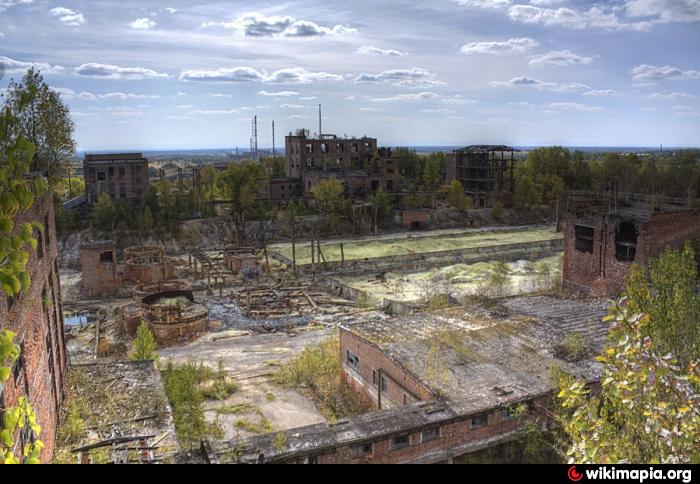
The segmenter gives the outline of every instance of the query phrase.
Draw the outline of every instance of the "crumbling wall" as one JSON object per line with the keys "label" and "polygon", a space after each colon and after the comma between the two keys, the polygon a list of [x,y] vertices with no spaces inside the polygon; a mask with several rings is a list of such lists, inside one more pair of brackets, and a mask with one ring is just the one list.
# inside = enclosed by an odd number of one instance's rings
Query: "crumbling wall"
{"label": "crumbling wall", "polygon": [[46,444],[41,456],[41,462],[50,462],[54,449],[60,407],[63,401],[67,363],[61,295],[52,194],[48,193],[43,197],[38,199],[28,212],[14,221],[16,227],[20,227],[24,222],[35,221],[45,226],[43,233],[35,233],[38,240],[37,250],[29,250],[29,258],[26,268],[31,278],[32,283],[29,289],[16,299],[0,297],[0,330],[10,330],[16,334],[15,341],[21,348],[20,358],[14,365],[9,379],[0,394],[0,409],[16,405],[21,396],[27,396],[37,415],[37,420],[42,426],[41,440]]}
{"label": "crumbling wall", "polygon": [[[650,213],[648,218],[637,220],[620,216],[585,213],[568,215],[564,222],[565,242],[565,254],[563,268],[563,282],[565,288],[599,297],[617,297],[623,289],[624,278],[634,262],[647,266],[649,257],[658,257],[666,247],[681,249],[686,241],[694,241],[700,239],[700,210],[680,210],[675,212]],[[636,229],[637,240],[633,250],[634,259],[621,257],[620,245],[629,244],[628,238],[630,226]],[[592,229],[592,244],[588,244],[588,237],[584,228]]]}
{"label": "crumbling wall", "polygon": [[[194,301],[193,293],[189,289],[152,294],[144,298],[142,302],[142,320],[148,324],[154,335],[158,344],[165,346],[175,344],[182,341],[190,340],[206,330],[208,324],[209,312],[207,307]],[[189,303],[165,304],[158,303],[163,298],[178,298],[183,297],[187,299]]]}
{"label": "crumbling wall", "polygon": [[89,243],[82,246],[80,255],[83,280],[83,291],[90,297],[114,295],[119,291],[120,284],[117,261],[117,247],[115,242],[111,241],[102,241]]}
{"label": "crumbling wall", "polygon": [[133,283],[152,284],[176,278],[176,272],[175,261],[171,258],[163,256],[149,256],[147,257],[139,257],[130,259],[125,265],[125,278]]}

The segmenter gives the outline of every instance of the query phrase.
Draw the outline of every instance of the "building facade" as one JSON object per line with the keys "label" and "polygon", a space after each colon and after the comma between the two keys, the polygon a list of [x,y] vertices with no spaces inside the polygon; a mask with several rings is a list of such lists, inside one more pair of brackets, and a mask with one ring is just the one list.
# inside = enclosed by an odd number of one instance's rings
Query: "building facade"
{"label": "building facade", "polygon": [[[20,357],[13,367],[10,378],[0,394],[0,419],[3,409],[16,404],[21,396],[27,396],[36,413],[38,422],[42,427],[41,439],[45,445],[41,458],[44,463],[50,461],[55,445],[55,436],[59,419],[59,411],[63,401],[67,363],[55,227],[52,196],[50,192],[37,201],[31,209],[15,222],[15,227],[26,221],[37,221],[45,226],[43,232],[37,231],[38,244],[36,250],[31,251],[27,267],[32,283],[28,291],[15,298],[0,297],[0,330],[9,330],[17,334],[15,341],[21,348]],[[32,437],[27,435],[19,435],[21,442]]]}
{"label": "building facade", "polygon": [[148,189],[149,181],[149,162],[141,153],[127,153],[125,154],[86,154],[84,161],[84,169],[85,191],[88,205],[95,205],[101,194],[105,193],[115,200],[123,200],[135,206],[141,205]]}
{"label": "building facade", "polygon": [[617,208],[603,200],[591,200],[586,197],[585,201],[569,200],[570,207],[564,221],[565,251],[563,274],[564,285],[567,289],[595,296],[606,297],[616,297],[622,292],[624,279],[632,264],[637,263],[647,267],[649,257],[658,257],[665,248],[681,249],[687,241],[694,243],[700,240],[700,209],[688,209],[681,207],[653,207],[640,203],[619,203]]}
{"label": "building facade", "polygon": [[512,195],[515,190],[515,154],[520,151],[511,147],[499,145],[476,145],[457,150],[447,156],[447,184],[457,180],[463,185],[466,194],[472,198],[476,208],[483,208],[492,206],[498,202],[506,204],[512,203]]}

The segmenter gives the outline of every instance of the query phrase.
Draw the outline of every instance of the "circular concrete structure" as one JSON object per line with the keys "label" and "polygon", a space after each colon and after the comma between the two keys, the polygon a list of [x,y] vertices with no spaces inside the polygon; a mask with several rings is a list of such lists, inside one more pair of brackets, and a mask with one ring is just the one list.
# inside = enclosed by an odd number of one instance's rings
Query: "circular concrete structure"
{"label": "circular concrete structure", "polygon": [[176,274],[174,259],[160,255],[150,255],[152,256],[134,257],[126,261],[125,266],[125,275],[126,279],[135,283],[148,284],[154,284],[169,280],[174,279]]}
{"label": "circular concrete structure", "polygon": [[190,289],[190,285],[187,281],[181,280],[170,280],[156,283],[139,284],[135,286],[132,293],[135,300],[140,301],[149,295],[174,291],[185,291]]}
{"label": "circular concrete structure", "polygon": [[202,304],[195,302],[192,291],[186,290],[175,290],[152,294],[143,298],[142,303],[142,317],[144,322],[148,323],[159,345],[169,345],[189,340],[206,330],[209,312],[207,307]]}

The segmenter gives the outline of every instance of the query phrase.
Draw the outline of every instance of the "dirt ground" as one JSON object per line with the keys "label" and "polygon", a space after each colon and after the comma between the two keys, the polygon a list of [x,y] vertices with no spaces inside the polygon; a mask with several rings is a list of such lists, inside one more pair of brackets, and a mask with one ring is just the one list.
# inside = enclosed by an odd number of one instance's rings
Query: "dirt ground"
{"label": "dirt ground", "polygon": [[[256,434],[237,427],[236,423],[240,421],[259,426],[263,430],[273,432],[326,422],[326,420],[317,409],[313,401],[297,392],[280,387],[271,380],[280,365],[290,360],[307,346],[319,343],[333,334],[331,329],[305,329],[292,336],[282,333],[258,335],[249,335],[244,332],[235,331],[210,335],[195,343],[185,346],[165,349],[160,352],[163,363],[170,361],[176,363],[201,362],[215,369],[221,360],[225,369],[238,385],[240,389],[225,401],[218,402],[210,401],[206,403],[208,422],[218,421],[224,429],[227,440]],[[226,409],[236,413],[217,412],[217,409]]]}

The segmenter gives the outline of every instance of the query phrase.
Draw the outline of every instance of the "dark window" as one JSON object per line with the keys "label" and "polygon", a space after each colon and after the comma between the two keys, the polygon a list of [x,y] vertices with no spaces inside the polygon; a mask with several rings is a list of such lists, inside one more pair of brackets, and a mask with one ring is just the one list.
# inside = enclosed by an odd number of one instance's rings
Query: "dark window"
{"label": "dark window", "polygon": [[106,181],[106,173],[104,172],[97,172],[97,180],[100,181]]}
{"label": "dark window", "polygon": [[[377,388],[379,384],[379,373],[377,370],[373,370],[373,385],[376,389]],[[388,382],[387,378],[383,375],[381,377],[382,391],[383,393],[387,391],[388,387]]]}
{"label": "dark window", "polygon": [[321,146],[321,152],[324,153],[324,154],[329,152],[329,145],[326,143],[322,143]]}
{"label": "dark window", "polygon": [[406,434],[407,435],[396,436],[391,439],[391,450],[395,451],[404,449],[410,447],[410,435]]}
{"label": "dark window", "polygon": [[421,434],[421,442],[424,443],[434,441],[440,438],[440,427],[434,427],[427,429],[423,430]]}
{"label": "dark window", "polygon": [[486,414],[482,414],[474,417],[471,420],[470,428],[473,430],[485,427],[488,425],[488,415]]}
{"label": "dark window", "polygon": [[113,263],[113,252],[109,251],[111,252],[104,252],[100,254],[100,262],[103,263]]}
{"label": "dark window", "polygon": [[369,455],[373,454],[373,444],[369,443],[367,444],[363,444],[351,447],[351,458],[355,459]]}
{"label": "dark window", "polygon": [[359,356],[358,358],[355,354],[348,350],[347,353],[347,364],[351,367],[357,370],[359,369],[360,361]]}
{"label": "dark window", "polygon": [[114,169],[113,167],[109,167],[108,169],[108,173],[110,177],[114,176]]}
{"label": "dark window", "polygon": [[119,167],[119,176],[121,177],[125,176],[125,168],[123,167]]}
{"label": "dark window", "polygon": [[577,251],[585,253],[593,253],[594,243],[594,238],[595,232],[594,228],[590,227],[577,225],[575,228],[575,247]]}
{"label": "dark window", "polygon": [[616,230],[616,260],[623,262],[634,262],[636,258],[637,245],[638,241],[638,232],[636,226],[631,223],[626,223],[624,222],[619,224]]}
{"label": "dark window", "polygon": [[393,180],[388,180],[387,183],[387,190],[391,190],[390,191],[394,189],[394,184]]}

